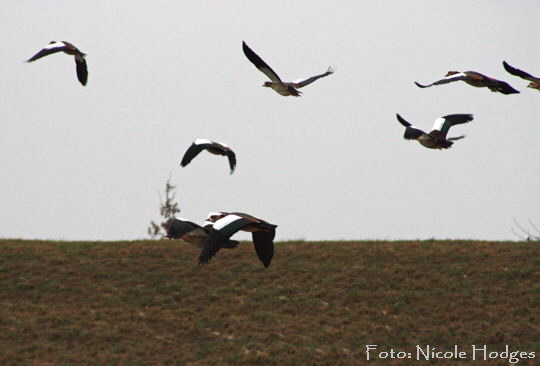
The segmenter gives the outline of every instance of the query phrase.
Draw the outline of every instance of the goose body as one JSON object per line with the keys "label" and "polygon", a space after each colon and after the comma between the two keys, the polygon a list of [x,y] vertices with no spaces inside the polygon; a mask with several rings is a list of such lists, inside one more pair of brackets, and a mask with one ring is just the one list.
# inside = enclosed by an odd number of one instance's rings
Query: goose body
{"label": "goose body", "polygon": [[181,166],[184,167],[188,165],[201,151],[205,150],[212,154],[217,155],[227,156],[229,162],[230,170],[230,175],[234,172],[236,165],[236,156],[233,150],[227,145],[223,143],[215,142],[206,139],[202,139],[198,138],[190,146],[184,154],[181,162]]}
{"label": "goose body", "polygon": [[243,41],[243,51],[246,57],[254,64],[257,69],[267,76],[271,80],[265,82],[263,86],[271,88],[281,95],[284,96],[294,96],[299,97],[301,93],[298,89],[310,84],[320,78],[330,75],[334,72],[330,66],[327,71],[321,74],[313,76],[308,78],[296,80],[292,82],[283,82],[274,70],[263,60]]}
{"label": "goose body", "polygon": [[514,94],[519,92],[507,83],[503,81],[484,75],[478,72],[472,71],[459,72],[457,71],[449,71],[443,79],[434,82],[430,84],[425,85],[415,82],[416,85],[421,88],[425,88],[433,86],[446,84],[457,81],[463,81],[472,86],[477,87],[487,87],[493,92],[499,92],[503,94]]}
{"label": "goose body", "polygon": [[256,253],[259,259],[265,267],[269,266],[273,257],[274,251],[274,246],[273,241],[277,225],[271,224],[263,220],[247,214],[235,212],[231,213],[217,212],[209,214],[207,222],[214,222],[209,232],[202,251],[199,257],[199,264],[206,264],[219,251],[232,235],[239,231],[251,232]]}
{"label": "goose body", "polygon": [[451,126],[458,124],[461,124],[469,122],[473,120],[473,114],[457,114],[447,115],[436,119],[433,125],[432,131],[426,133],[413,125],[404,119],[399,114],[395,114],[398,120],[406,129],[403,137],[408,140],[415,139],[424,147],[432,149],[446,149],[450,148],[455,140],[461,139],[466,136],[460,136],[448,138],[446,136]]}
{"label": "goose body", "polygon": [[515,68],[510,65],[505,61],[503,61],[503,65],[506,71],[513,75],[517,76],[523,79],[530,81],[528,85],[529,89],[530,88],[536,89],[540,91],[540,78],[532,75],[526,72],[519,69]]}
{"label": "goose body", "polygon": [[[198,248],[203,248],[209,232],[213,224],[210,222],[206,222],[204,227],[197,224],[191,221],[179,218],[175,218],[170,220],[167,225],[167,235],[164,237],[171,239],[181,239],[189,243]],[[223,245],[224,248],[233,248],[239,245],[237,241],[228,240]]]}
{"label": "goose body", "polygon": [[80,83],[84,86],[87,84],[88,76],[88,71],[86,62],[85,58],[86,54],[82,52],[76,47],[72,44],[68,42],[64,41],[51,41],[49,44],[29,59],[28,58],[27,62],[33,62],[48,55],[59,52],[63,52],[69,55],[73,55],[76,63],[76,69],[77,77]]}

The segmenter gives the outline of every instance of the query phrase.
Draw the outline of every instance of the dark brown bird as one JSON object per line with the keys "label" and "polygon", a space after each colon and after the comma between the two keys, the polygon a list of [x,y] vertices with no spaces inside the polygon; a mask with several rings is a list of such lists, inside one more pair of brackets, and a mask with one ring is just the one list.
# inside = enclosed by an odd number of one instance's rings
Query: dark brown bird
{"label": "dark brown bird", "polygon": [[227,156],[229,162],[230,170],[230,175],[234,172],[236,165],[236,158],[235,154],[231,148],[227,145],[223,143],[214,142],[206,139],[197,138],[187,150],[184,155],[181,162],[181,166],[184,167],[188,165],[202,150],[206,150],[211,153],[217,155]]}
{"label": "dark brown bird", "polygon": [[427,148],[434,149],[446,149],[450,148],[455,140],[461,139],[466,136],[446,138],[447,133],[450,128],[451,127],[457,124],[462,124],[473,120],[473,114],[457,114],[447,115],[436,119],[431,132],[427,133],[414,126],[403,118],[398,114],[396,114],[398,121],[406,127],[404,138],[408,140],[415,139],[422,145]]}
{"label": "dark brown bird", "polygon": [[51,41],[48,46],[45,47],[29,59],[28,58],[27,62],[32,62],[48,55],[59,52],[63,52],[70,55],[73,55],[75,59],[76,65],[77,78],[84,87],[87,83],[88,77],[88,73],[87,66],[85,58],[86,54],[82,52],[76,47],[72,44],[68,42],[64,41]]}
{"label": "dark brown bird", "polygon": [[515,68],[510,65],[505,61],[503,61],[503,65],[507,72],[508,72],[513,75],[517,76],[526,80],[530,81],[530,82],[527,86],[530,88],[536,89],[540,91],[540,78],[533,76],[530,74],[526,72],[519,69]]}
{"label": "dark brown bird", "polygon": [[474,87],[487,87],[493,92],[500,92],[504,94],[512,94],[519,93],[519,91],[510,86],[508,83],[493,78],[474,71],[467,71],[463,72],[455,71],[449,71],[445,76],[445,78],[432,83],[425,85],[415,82],[416,85],[421,88],[425,88],[437,85],[447,84],[452,82],[461,80]]}
{"label": "dark brown bird", "polygon": [[300,79],[292,82],[283,82],[280,78],[265,61],[264,61],[243,41],[243,51],[247,58],[263,73],[272,81],[267,81],[262,85],[265,87],[270,87],[282,96],[300,96],[301,92],[296,89],[301,88],[312,83],[318,79],[330,75],[334,72],[331,67],[324,73],[304,79]]}
{"label": "dark brown bird", "polygon": [[274,252],[274,247],[273,240],[275,236],[275,230],[277,226],[269,223],[263,220],[247,214],[234,212],[235,213],[213,212],[209,216],[206,222],[213,222],[214,224],[210,230],[202,251],[199,257],[199,264],[205,264],[228,242],[230,237],[239,231],[251,232],[256,253],[258,257],[265,267],[269,266],[272,260]]}

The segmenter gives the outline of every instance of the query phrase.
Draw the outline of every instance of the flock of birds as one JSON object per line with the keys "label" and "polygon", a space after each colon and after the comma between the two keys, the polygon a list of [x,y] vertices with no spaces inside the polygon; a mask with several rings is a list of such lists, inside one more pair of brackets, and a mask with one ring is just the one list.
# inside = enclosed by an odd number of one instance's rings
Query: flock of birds
{"label": "flock of birds", "polygon": [[[235,248],[240,242],[229,239],[239,231],[251,232],[256,254],[265,267],[270,266],[274,253],[274,239],[277,226],[259,218],[244,213],[234,212],[211,212],[202,226],[181,218],[172,219],[167,224],[167,233],[165,237],[171,239],[181,239],[201,249],[199,264],[206,264],[222,248]],[[417,140],[422,146],[432,149],[449,149],[454,141],[465,137],[461,136],[447,138],[447,133],[452,126],[473,121],[473,114],[451,114],[436,119],[431,131],[427,133],[416,127],[397,114],[397,119],[405,128],[404,138]],[[263,85],[272,89],[282,96],[292,96],[299,97],[301,93],[298,89],[308,85],[321,78],[333,74],[334,70],[330,67],[324,73],[307,78],[284,83],[276,72],[243,41],[242,48],[245,56],[255,67],[269,78]],[[418,87],[423,88],[451,83],[457,81],[462,81],[474,87],[487,87],[493,92],[499,92],[506,95],[520,93],[507,83],[474,71],[449,71],[442,79],[426,85],[415,82]],[[80,83],[85,86],[88,80],[88,71],[85,54],[72,44],[65,41],[52,41],[26,62],[32,62],[55,53],[62,52],[74,56],[77,76]],[[201,152],[205,150],[213,154],[227,156],[231,175],[236,168],[236,156],[233,150],[226,144],[198,138],[188,148],[181,161],[181,166],[185,167]],[[530,81],[529,87],[540,91],[540,78],[516,68],[503,61],[504,68],[511,74]]]}

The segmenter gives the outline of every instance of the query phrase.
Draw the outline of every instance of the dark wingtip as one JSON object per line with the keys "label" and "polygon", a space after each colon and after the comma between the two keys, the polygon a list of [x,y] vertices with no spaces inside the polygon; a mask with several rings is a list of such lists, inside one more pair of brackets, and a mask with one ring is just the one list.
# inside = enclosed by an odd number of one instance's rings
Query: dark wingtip
{"label": "dark wingtip", "polygon": [[411,124],[403,118],[400,114],[396,113],[396,117],[399,122],[404,126],[407,127],[411,126]]}
{"label": "dark wingtip", "polygon": [[253,52],[254,53],[248,45],[247,45],[244,40],[242,43],[242,49],[247,58],[249,59],[249,54],[250,56]]}
{"label": "dark wingtip", "polygon": [[[510,65],[505,61],[503,61],[503,66],[507,72],[515,76],[522,77],[523,79],[525,75],[524,75],[523,71],[520,70]],[[507,93],[510,94],[512,93]]]}
{"label": "dark wingtip", "polygon": [[511,87],[504,89],[506,90],[501,90],[502,93],[506,95],[515,94],[517,94],[521,92],[517,90],[510,86]]}
{"label": "dark wingtip", "polygon": [[416,86],[420,87],[421,88],[425,88],[427,87],[417,82],[414,82]]}
{"label": "dark wingtip", "polygon": [[508,73],[509,71],[509,73],[514,75],[515,71],[515,68],[510,65],[505,61],[503,61],[503,66]]}

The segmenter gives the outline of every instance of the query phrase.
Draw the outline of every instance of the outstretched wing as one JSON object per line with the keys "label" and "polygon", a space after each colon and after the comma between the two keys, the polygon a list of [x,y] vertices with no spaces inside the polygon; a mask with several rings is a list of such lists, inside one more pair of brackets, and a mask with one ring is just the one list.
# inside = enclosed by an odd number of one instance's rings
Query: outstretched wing
{"label": "outstretched wing", "polygon": [[406,127],[405,133],[404,134],[404,138],[408,140],[415,139],[416,139],[425,134],[425,132],[418,128],[414,126],[410,123],[404,119],[398,114],[396,114],[396,116],[398,120],[402,125]]}
{"label": "outstretched wing", "polygon": [[229,238],[242,228],[250,223],[250,221],[236,215],[230,214],[221,219],[217,220],[210,231],[205,243],[202,251],[199,257],[199,264],[205,264],[223,247],[229,243]]}
{"label": "outstretched wing", "polygon": [[465,135],[460,135],[462,136],[450,137],[452,138],[447,138],[448,141],[452,141],[459,140],[467,136]]}
{"label": "outstretched wing", "polygon": [[425,88],[437,85],[447,84],[453,82],[466,79],[467,75],[463,73],[457,73],[434,82],[430,84],[424,85],[417,82],[415,82],[416,85],[421,88]]}
{"label": "outstretched wing", "polygon": [[201,265],[209,262],[209,260],[225,245],[223,244],[227,242],[228,238],[218,230],[211,229],[207,238],[204,244],[203,249],[200,255],[198,260]]}
{"label": "outstretched wing", "polygon": [[507,83],[499,80],[497,84],[497,89],[502,93],[506,95],[511,94],[515,94],[520,93],[520,92]]}
{"label": "outstretched wing", "polygon": [[86,86],[88,78],[88,73],[86,61],[83,56],[75,56],[76,68],[77,73],[77,77],[80,82],[83,86]]}
{"label": "outstretched wing", "polygon": [[32,62],[48,55],[62,51],[66,48],[66,46],[64,42],[52,42],[47,46],[45,47],[25,62]]}
{"label": "outstretched wing", "polygon": [[256,253],[258,257],[265,267],[269,266],[272,260],[274,252],[274,245],[273,240],[275,236],[275,230],[267,232],[253,232],[252,235],[254,245]]}
{"label": "outstretched wing", "polygon": [[167,231],[167,237],[171,239],[176,239],[180,238],[184,235],[197,229],[202,229],[200,226],[192,222],[178,219],[171,219],[168,224]]}
{"label": "outstretched wing", "polygon": [[261,59],[254,51],[249,48],[244,41],[242,45],[243,47],[243,51],[247,58],[263,73],[272,81],[276,83],[281,83],[281,79],[279,77],[266,62]]}
{"label": "outstretched wing", "polygon": [[434,123],[432,131],[440,131],[445,138],[447,133],[452,126],[469,122],[473,120],[473,114],[453,114],[451,115],[447,115],[436,119]]}
{"label": "outstretched wing", "polygon": [[230,169],[230,174],[233,174],[234,171],[236,166],[236,158],[235,154],[232,150],[228,150],[226,153],[227,158],[228,158]]}
{"label": "outstretched wing", "polygon": [[296,88],[300,88],[310,84],[320,78],[325,77],[334,73],[334,71],[331,66],[330,66],[326,72],[309,78],[296,80],[290,83],[289,84]]}
{"label": "outstretched wing", "polygon": [[410,123],[404,119],[398,114],[396,114],[396,116],[398,120],[403,126],[407,127],[411,126],[411,123]]}
{"label": "outstretched wing", "polygon": [[503,61],[503,65],[506,71],[513,75],[517,76],[530,81],[535,82],[540,82],[540,78],[535,77],[528,73],[519,69],[515,68],[510,65],[505,61]]}
{"label": "outstretched wing", "polygon": [[181,166],[184,167],[188,165],[202,150],[209,148],[213,146],[213,144],[210,140],[202,139],[196,139],[192,144],[187,150],[184,155],[181,162]]}

